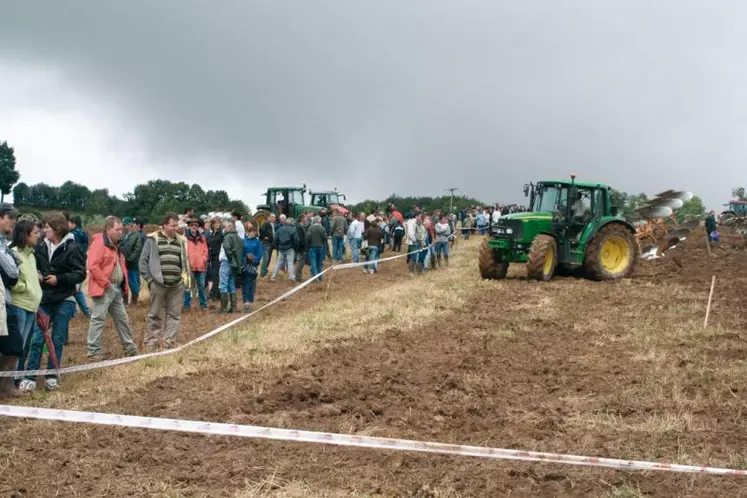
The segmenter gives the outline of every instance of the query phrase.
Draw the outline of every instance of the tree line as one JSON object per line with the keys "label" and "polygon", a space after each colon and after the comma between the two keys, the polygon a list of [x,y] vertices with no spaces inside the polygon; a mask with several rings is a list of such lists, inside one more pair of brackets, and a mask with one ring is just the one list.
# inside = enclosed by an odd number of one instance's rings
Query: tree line
{"label": "tree line", "polygon": [[30,185],[20,182],[13,189],[14,203],[20,208],[28,208],[39,211],[60,210],[92,216],[97,215],[133,216],[146,223],[157,223],[167,211],[182,213],[188,208],[193,208],[197,214],[216,210],[239,211],[245,214],[251,213],[246,204],[239,200],[230,199],[225,190],[205,190],[198,184],[189,185],[184,182],[174,182],[159,179],[138,185],[129,193],[120,198],[109,193],[108,189],[99,189],[91,190],[86,186],[70,181],[65,182],[60,186],[51,186],[44,183]]}
{"label": "tree line", "polygon": [[[418,205],[423,211],[432,212],[439,208],[443,213],[448,213],[451,206],[452,197],[448,196],[428,197],[430,196],[412,197],[404,197],[397,194],[393,194],[381,201],[372,200],[368,199],[356,204],[345,206],[353,212],[361,212],[370,213],[377,209],[383,212],[392,203],[396,205],[398,210],[404,214],[412,210],[414,206]],[[462,195],[453,197],[453,207],[456,211],[473,206],[486,206],[488,205],[479,200]]]}

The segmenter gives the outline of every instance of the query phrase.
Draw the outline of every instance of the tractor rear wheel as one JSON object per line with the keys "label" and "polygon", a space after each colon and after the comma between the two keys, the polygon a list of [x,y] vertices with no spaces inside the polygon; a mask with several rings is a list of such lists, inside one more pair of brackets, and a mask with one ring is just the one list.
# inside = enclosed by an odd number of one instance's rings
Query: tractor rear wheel
{"label": "tractor rear wheel", "polygon": [[629,277],[633,273],[637,258],[637,246],[634,236],[626,226],[615,223],[611,223],[602,227],[587,247],[584,265],[584,270],[588,277],[597,280],[612,280]]}
{"label": "tractor rear wheel", "polygon": [[253,221],[256,229],[259,230],[259,229],[265,221],[269,220],[269,218],[272,213],[266,210],[261,210],[256,212],[253,218]]}
{"label": "tractor rear wheel", "polygon": [[507,262],[496,261],[495,257],[494,250],[488,246],[488,240],[484,239],[480,247],[478,264],[481,277],[485,279],[505,279],[508,271],[509,263]]}
{"label": "tractor rear wheel", "polygon": [[553,276],[557,267],[558,259],[557,243],[554,237],[544,234],[540,234],[535,237],[531,246],[527,264],[527,273],[529,278],[542,281],[549,281]]}

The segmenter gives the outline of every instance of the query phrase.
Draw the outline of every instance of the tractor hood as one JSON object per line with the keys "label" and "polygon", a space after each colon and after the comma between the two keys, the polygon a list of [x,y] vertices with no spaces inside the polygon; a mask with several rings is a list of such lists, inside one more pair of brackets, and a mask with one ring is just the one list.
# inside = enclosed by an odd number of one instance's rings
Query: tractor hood
{"label": "tractor hood", "polygon": [[551,220],[553,215],[548,212],[523,212],[519,213],[514,213],[502,216],[500,219],[503,220],[545,220],[543,219]]}
{"label": "tractor hood", "polygon": [[497,224],[493,226],[491,235],[493,238],[508,239],[521,243],[530,243],[538,233],[546,233],[552,231],[552,223],[553,217],[552,213],[542,212],[524,212],[522,213],[515,213],[503,216],[499,219]]}

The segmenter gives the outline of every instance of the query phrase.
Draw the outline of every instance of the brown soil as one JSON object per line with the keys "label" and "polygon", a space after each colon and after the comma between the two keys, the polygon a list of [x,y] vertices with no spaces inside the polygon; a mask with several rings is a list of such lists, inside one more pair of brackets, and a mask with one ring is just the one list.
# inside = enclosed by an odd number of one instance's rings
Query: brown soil
{"label": "brown soil", "polygon": [[[640,264],[634,279],[608,284],[563,277],[546,284],[515,280],[499,283],[500,295],[480,294],[440,323],[407,332],[392,328],[382,336],[320,345],[313,356],[283,369],[259,369],[249,359],[242,370],[210,371],[183,378],[162,378],[104,407],[100,411],[330,431],[621,458],[646,459],[726,466],[743,465],[747,436],[743,412],[747,393],[733,377],[708,376],[710,362],[739,362],[747,356],[747,345],[741,333],[715,333],[710,336],[664,333],[682,308],[701,306],[713,274],[717,276],[717,299],[711,323],[730,331],[744,329],[744,287],[747,282],[747,252],[715,248],[716,257],[709,260],[695,238],[677,250],[681,266],[673,262],[674,251],[662,260]],[[745,479],[662,473],[640,473],[298,444],[197,436],[149,431],[0,420],[5,433],[5,446],[13,448],[0,473],[0,492],[18,496],[83,495],[140,496],[159,492],[148,484],[167,482],[171,491],[185,489],[183,496],[229,496],[272,473],[287,481],[303,481],[313,490],[333,489],[365,494],[427,497],[452,492],[468,496],[685,496],[736,496],[743,493]],[[404,276],[404,265],[391,265],[375,280],[355,272],[335,286],[335,292],[352,292],[363,283],[381,287]],[[189,314],[182,339],[193,337],[220,322],[213,315]],[[630,334],[646,317],[652,317],[653,350]],[[663,364],[639,359],[641,355],[664,351],[668,371],[656,370]],[[294,297],[292,306],[319,298],[319,287]],[[260,282],[259,295],[265,300],[279,290]],[[73,357],[84,332],[78,321],[71,349]],[[642,429],[660,420],[671,422],[671,427]]]}

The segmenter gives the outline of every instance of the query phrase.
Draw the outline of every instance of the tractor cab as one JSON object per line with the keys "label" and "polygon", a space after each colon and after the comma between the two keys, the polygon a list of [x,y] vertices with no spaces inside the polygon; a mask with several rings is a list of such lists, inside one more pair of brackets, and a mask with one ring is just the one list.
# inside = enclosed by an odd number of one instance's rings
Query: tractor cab
{"label": "tractor cab", "polygon": [[265,194],[265,205],[258,206],[257,210],[267,210],[277,215],[285,214],[288,217],[295,217],[296,207],[304,205],[304,189],[300,188],[287,188],[279,187],[277,188],[269,188]]}
{"label": "tractor cab", "polygon": [[510,262],[526,263],[529,277],[549,281],[557,268],[570,269],[584,268],[591,277],[597,279],[612,279],[627,276],[632,272],[637,245],[634,240],[634,228],[623,219],[616,216],[616,210],[610,206],[610,187],[600,183],[577,183],[573,174],[570,181],[543,181],[525,186],[525,195],[530,197],[530,212],[509,214],[500,218],[492,228],[481,252],[480,269],[484,278],[504,278]]}
{"label": "tractor cab", "polygon": [[336,190],[332,191],[310,191],[311,199],[311,205],[318,209],[325,208],[331,209],[336,208],[341,211],[341,214],[346,215],[349,211],[343,207],[342,200],[346,199],[345,194],[340,194]]}

